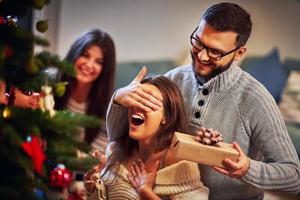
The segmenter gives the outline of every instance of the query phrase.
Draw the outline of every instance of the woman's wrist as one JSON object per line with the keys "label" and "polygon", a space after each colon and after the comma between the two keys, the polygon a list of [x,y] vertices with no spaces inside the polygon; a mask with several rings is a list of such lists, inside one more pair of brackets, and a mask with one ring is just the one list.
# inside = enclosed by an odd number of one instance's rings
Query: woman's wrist
{"label": "woman's wrist", "polygon": [[142,200],[160,200],[159,196],[158,195],[154,193],[153,189],[151,187],[143,186],[141,187],[140,187],[138,191]]}
{"label": "woman's wrist", "polygon": [[85,174],[83,178],[85,189],[86,187],[87,192],[91,193],[95,191],[96,186],[95,186],[97,179],[96,175],[95,177],[96,171],[94,167],[93,169],[92,169],[85,173]]}

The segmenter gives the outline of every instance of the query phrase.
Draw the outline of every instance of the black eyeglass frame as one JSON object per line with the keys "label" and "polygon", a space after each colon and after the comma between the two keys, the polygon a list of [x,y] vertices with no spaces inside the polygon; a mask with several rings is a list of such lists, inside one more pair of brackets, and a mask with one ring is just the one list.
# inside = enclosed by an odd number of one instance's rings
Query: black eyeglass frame
{"label": "black eyeglass frame", "polygon": [[[194,38],[194,33],[197,31],[198,27],[196,27],[196,28],[192,33],[190,37],[190,42],[193,48],[197,49],[198,51],[197,53],[201,52],[204,48],[205,49],[207,54],[209,58],[217,61],[221,60],[223,57],[228,55],[234,52],[240,48],[242,46],[238,46],[232,50],[229,51],[225,53],[222,53],[215,49],[213,49],[209,47],[208,47],[195,37]],[[202,49],[197,48],[193,43],[192,41],[193,39],[199,43],[202,47]],[[214,51],[220,54],[220,55],[216,57],[212,56],[211,55],[211,51]]]}

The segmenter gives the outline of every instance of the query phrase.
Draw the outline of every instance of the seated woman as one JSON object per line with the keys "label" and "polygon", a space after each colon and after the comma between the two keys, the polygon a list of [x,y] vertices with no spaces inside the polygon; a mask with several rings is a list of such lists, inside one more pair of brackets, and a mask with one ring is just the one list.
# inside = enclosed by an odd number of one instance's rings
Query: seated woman
{"label": "seated woman", "polygon": [[[135,108],[129,108],[128,112],[129,130],[127,135],[116,141],[109,143],[106,152],[106,164],[101,172],[100,179],[91,176],[90,179],[95,181],[96,190],[92,193],[91,198],[100,199],[164,199],[208,199],[208,189],[202,184],[200,174],[197,163],[176,160],[170,150],[170,146],[175,131],[187,132],[188,122],[185,112],[182,97],[180,91],[176,85],[163,76],[143,80],[142,84],[148,84],[153,90],[159,94],[162,100],[162,105],[159,110],[155,111],[145,112]],[[89,192],[91,192],[95,189],[94,185],[86,185]]]}

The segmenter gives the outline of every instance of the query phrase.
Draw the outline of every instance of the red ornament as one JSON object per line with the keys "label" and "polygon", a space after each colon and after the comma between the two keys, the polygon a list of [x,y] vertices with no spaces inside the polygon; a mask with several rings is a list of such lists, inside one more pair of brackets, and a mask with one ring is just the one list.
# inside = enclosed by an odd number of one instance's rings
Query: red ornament
{"label": "red ornament", "polygon": [[5,58],[9,58],[13,56],[13,51],[11,47],[7,46],[5,46],[4,49],[4,56]]}
{"label": "red ornament", "polygon": [[59,189],[61,190],[68,187],[72,180],[72,175],[71,171],[70,171],[62,164],[58,164],[50,173],[50,186],[53,188]]}
{"label": "red ornament", "polygon": [[42,142],[41,138],[37,137],[38,136],[30,135],[32,136],[28,136],[26,141],[22,143],[22,147],[25,152],[31,157],[34,167],[35,171],[41,175],[42,175],[42,167],[46,157],[42,149]]}
{"label": "red ornament", "polygon": [[0,25],[5,24],[6,23],[6,19],[2,16],[0,16]]}

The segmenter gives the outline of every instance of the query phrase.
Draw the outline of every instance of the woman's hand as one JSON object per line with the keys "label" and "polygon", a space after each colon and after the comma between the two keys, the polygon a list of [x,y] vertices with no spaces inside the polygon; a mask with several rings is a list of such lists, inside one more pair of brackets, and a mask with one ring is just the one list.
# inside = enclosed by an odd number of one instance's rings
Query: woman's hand
{"label": "woman's hand", "polygon": [[141,199],[148,200],[153,200],[160,199],[153,191],[153,189],[158,168],[159,168],[159,161],[156,161],[152,170],[149,172],[146,171],[145,166],[142,160],[139,159],[137,163],[133,163],[133,165],[131,168],[131,173],[128,174],[128,178],[136,190],[140,195]]}
{"label": "woman's hand", "polygon": [[90,193],[94,192],[96,188],[95,184],[99,177],[95,175],[99,174],[104,167],[106,163],[106,159],[105,155],[103,155],[98,151],[100,150],[94,150],[92,153],[93,157],[100,159],[98,165],[94,167],[90,170],[85,173],[84,178],[84,184],[86,191]]}

